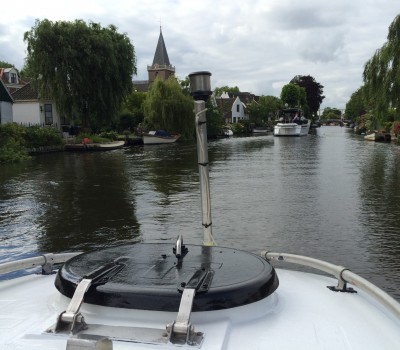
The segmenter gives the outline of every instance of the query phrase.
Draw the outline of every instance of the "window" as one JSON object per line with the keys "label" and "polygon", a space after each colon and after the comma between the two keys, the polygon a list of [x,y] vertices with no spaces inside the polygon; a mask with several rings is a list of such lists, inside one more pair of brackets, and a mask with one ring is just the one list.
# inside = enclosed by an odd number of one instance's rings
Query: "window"
{"label": "window", "polygon": [[236,108],[238,113],[239,111],[240,113],[240,106],[238,103],[236,107],[238,108]]}
{"label": "window", "polygon": [[11,73],[10,76],[10,83],[17,83],[17,74],[15,73]]}
{"label": "window", "polygon": [[53,117],[52,108],[52,104],[44,104],[45,122],[46,125],[52,125],[53,123]]}

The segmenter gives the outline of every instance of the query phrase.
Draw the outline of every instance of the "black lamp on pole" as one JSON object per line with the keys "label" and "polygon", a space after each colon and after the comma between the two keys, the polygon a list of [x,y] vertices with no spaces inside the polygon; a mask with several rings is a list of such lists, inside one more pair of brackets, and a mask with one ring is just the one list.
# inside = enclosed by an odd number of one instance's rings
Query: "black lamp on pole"
{"label": "black lamp on pole", "polygon": [[211,73],[207,71],[200,71],[189,74],[190,89],[190,93],[196,101],[200,100],[207,101],[212,94],[210,81]]}

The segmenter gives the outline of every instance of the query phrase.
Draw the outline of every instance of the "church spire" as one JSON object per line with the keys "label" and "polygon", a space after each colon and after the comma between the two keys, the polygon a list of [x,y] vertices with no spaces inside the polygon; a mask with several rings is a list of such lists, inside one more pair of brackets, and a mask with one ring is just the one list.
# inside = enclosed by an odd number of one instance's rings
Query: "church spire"
{"label": "church spire", "polygon": [[165,65],[169,66],[171,64],[170,63],[169,59],[164,40],[162,33],[162,29],[160,25],[160,33],[153,61],[153,66],[157,63],[160,67],[161,65]]}
{"label": "church spire", "polygon": [[169,76],[174,75],[175,71],[175,67],[173,67],[170,63],[166,47],[163,36],[162,31],[161,24],[160,26],[160,33],[155,53],[152,65],[148,66],[149,82],[152,82],[158,77],[163,80],[166,80]]}

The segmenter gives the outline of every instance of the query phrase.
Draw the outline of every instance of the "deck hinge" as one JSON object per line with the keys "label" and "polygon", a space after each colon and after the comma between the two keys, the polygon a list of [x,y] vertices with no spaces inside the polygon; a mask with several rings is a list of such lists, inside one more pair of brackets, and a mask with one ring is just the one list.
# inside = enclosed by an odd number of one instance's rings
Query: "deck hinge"
{"label": "deck hinge", "polygon": [[55,333],[64,332],[66,331],[75,334],[84,329],[87,329],[87,325],[82,314],[79,311],[83,301],[86,292],[89,288],[92,283],[92,279],[82,279],[78,285],[72,298],[66,310],[59,315],[55,325],[52,329],[48,330]]}
{"label": "deck hinge", "polygon": [[181,345],[186,344],[194,346],[200,346],[203,340],[203,333],[199,332],[196,332],[194,326],[191,324],[190,319],[193,303],[196,292],[196,290],[191,288],[185,288],[183,291],[178,313],[177,317],[175,321],[167,325],[166,329],[169,337],[169,341],[173,344]]}

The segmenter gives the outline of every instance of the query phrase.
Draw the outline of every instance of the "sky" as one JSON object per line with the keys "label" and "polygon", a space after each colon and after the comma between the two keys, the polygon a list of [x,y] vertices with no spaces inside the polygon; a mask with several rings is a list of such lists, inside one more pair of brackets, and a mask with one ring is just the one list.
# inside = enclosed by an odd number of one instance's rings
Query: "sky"
{"label": "sky", "polygon": [[36,0],[20,0],[2,8],[0,27],[0,60],[13,64],[18,69],[22,69],[26,55],[26,44],[23,40],[24,33],[33,27],[36,19],[58,21],[72,21],[76,19],[99,23],[104,27],[115,25],[120,33],[126,33],[134,46],[137,59],[137,75],[133,80],[147,80],[147,66],[152,64],[161,26],[170,61],[176,69],[176,75],[180,80],[195,71],[210,71],[212,88],[224,86],[234,87],[258,95],[280,96],[282,87],[297,75],[311,76],[323,86],[324,99],[321,108],[327,107],[344,109],[351,96],[362,84],[362,76],[364,65],[387,40],[388,28],[400,11],[400,0],[337,0],[333,1],[313,0],[292,1],[288,0],[204,0],[200,1],[182,0],[78,0]]}

